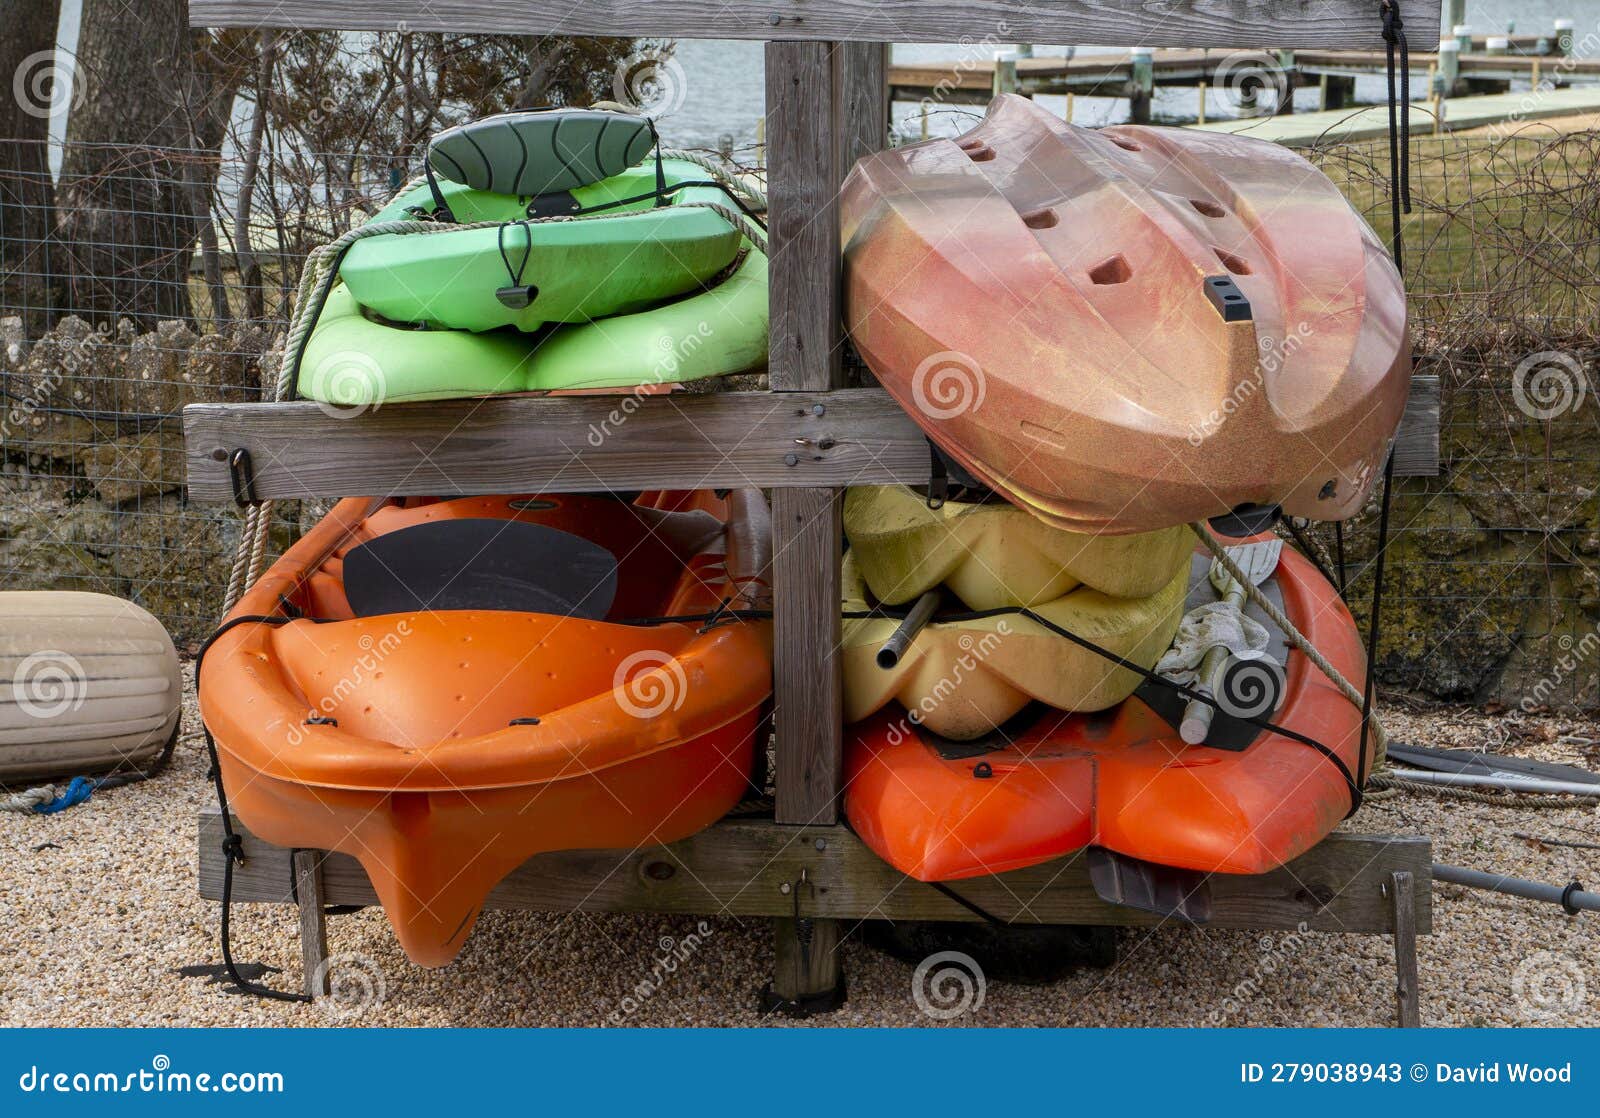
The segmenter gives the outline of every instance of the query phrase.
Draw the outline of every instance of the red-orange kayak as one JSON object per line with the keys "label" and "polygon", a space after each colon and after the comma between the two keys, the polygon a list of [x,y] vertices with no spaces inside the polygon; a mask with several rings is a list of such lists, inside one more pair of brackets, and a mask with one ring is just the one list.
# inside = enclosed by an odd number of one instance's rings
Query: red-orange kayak
{"label": "red-orange kayak", "polygon": [[1372,231],[1329,179],[1297,153],[1268,141],[1182,129],[1119,126],[1098,131],[1071,126],[1026,98],[1007,95],[967,134],[877,152],[859,161],[840,192],[847,326],[857,349],[886,388],[937,444],[984,484],[1056,527],[1122,535],[1221,515],[1241,505],[1280,505],[1292,515],[1335,521],[1359,511],[1405,408],[1411,366],[1406,301],[1398,272]]}
{"label": "red-orange kayak", "polygon": [[[271,615],[296,618],[281,624],[246,622],[222,633],[206,653],[200,677],[201,713],[214,734],[230,805],[251,832],[281,846],[340,850],[360,860],[411,960],[426,966],[446,965],[460,950],[491,888],[534,853],[573,848],[627,848],[686,837],[720,818],[745,792],[762,705],[771,693],[770,623],[754,621],[623,624],[622,621],[708,614],[727,601],[750,604],[761,597],[769,538],[766,505],[757,491],[737,491],[725,503],[708,494],[649,494],[637,503],[580,495],[397,502],[354,498],[340,503],[243,596],[230,618]],[[614,559],[614,596],[600,617],[485,608],[419,609],[355,617],[345,574],[372,570],[357,550],[392,533],[472,531],[502,523],[548,529],[585,556]],[[501,572],[474,584],[470,572],[481,548],[448,559],[463,573],[463,585],[482,585],[492,596]],[[550,556],[508,556],[540,570]]]}
{"label": "red-orange kayak", "polygon": [[[1086,714],[1045,711],[1020,728],[1009,725],[985,742],[949,742],[922,731],[897,707],[848,729],[845,809],[852,827],[885,861],[918,880],[943,881],[996,873],[1045,862],[1092,845],[1161,865],[1213,872],[1257,875],[1282,865],[1318,843],[1352,806],[1349,787],[1336,765],[1303,743],[1263,730],[1241,752],[1189,744],[1137,695],[1110,710]],[[1360,688],[1365,661],[1354,621],[1336,593],[1305,558],[1285,549],[1273,578],[1287,616],[1346,678]],[[1270,720],[1327,746],[1355,773],[1360,745],[1360,712],[1303,654],[1289,653],[1283,705]]]}

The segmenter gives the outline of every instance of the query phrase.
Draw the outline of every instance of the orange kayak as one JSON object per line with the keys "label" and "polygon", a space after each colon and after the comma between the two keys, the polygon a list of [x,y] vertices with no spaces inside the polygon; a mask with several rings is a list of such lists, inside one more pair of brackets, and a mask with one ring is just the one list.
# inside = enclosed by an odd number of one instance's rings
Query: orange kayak
{"label": "orange kayak", "polygon": [[940,447],[983,484],[1055,527],[1110,534],[1146,531],[1224,514],[1240,506],[1279,506],[1292,515],[1335,521],[1359,512],[1403,413],[1411,368],[1406,299],[1397,270],[1372,231],[1328,178],[1293,150],[1256,139],[1182,129],[1120,126],[1093,131],[1068,124],[1026,98],[1006,94],[969,133],[877,152],[859,161],[840,191],[847,325],[854,344],[884,387]]}
{"label": "orange kayak", "polygon": [[[1137,694],[1109,711],[1071,714],[1050,710],[1011,723],[981,742],[953,742],[931,735],[896,707],[848,730],[845,809],[851,825],[885,861],[920,881],[946,881],[1023,868],[1096,845],[1146,862],[1206,872],[1259,874],[1280,866],[1315,845],[1349,812],[1350,788],[1336,766],[1306,744],[1263,730],[1239,750],[1186,745],[1173,727]],[[1360,689],[1365,660],[1354,621],[1334,590],[1305,558],[1286,549],[1266,590],[1281,595],[1283,611],[1340,672]],[[1302,653],[1288,653],[1283,705],[1270,721],[1328,746],[1354,774],[1360,745],[1360,713]]]}
{"label": "orange kayak", "polygon": [[[215,738],[230,805],[250,831],[280,846],[344,851],[361,861],[408,956],[423,966],[443,966],[458,954],[489,892],[510,871],[538,852],[578,848],[626,848],[684,838],[723,816],[746,791],[759,719],[771,688],[770,623],[727,619],[631,624],[624,621],[702,615],[762,601],[770,541],[767,507],[757,490],[718,500],[708,493],[648,495],[634,503],[597,496],[477,497],[445,501],[345,500],[272,566],[229,615],[293,617],[283,624],[243,622],[221,633],[204,657],[200,680],[202,716]],[[614,599],[590,602],[567,614],[473,607],[462,595],[495,595],[518,571],[480,570],[486,553],[541,573],[557,568],[566,552],[607,560],[600,579]],[[431,548],[452,572],[420,596],[424,608],[359,616],[350,602],[371,597],[371,548],[396,532],[380,555],[402,567],[412,546]],[[486,530],[557,547],[548,555],[513,554],[472,534]],[[459,555],[449,553],[450,539],[472,541]]]}

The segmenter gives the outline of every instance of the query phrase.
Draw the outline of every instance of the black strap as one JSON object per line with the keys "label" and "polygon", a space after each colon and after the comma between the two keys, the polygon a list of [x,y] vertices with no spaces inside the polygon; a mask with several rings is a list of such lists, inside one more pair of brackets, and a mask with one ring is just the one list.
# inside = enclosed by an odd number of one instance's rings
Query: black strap
{"label": "black strap", "polygon": [[[1409,49],[1397,0],[1382,0],[1383,37],[1386,44],[1391,172],[1391,253],[1398,271],[1404,276],[1403,238],[1401,212],[1411,213],[1409,170]],[[1394,456],[1392,447],[1385,461],[1381,496],[1377,550],[1372,566],[1374,578],[1368,624],[1367,669],[1363,692],[1358,778],[1364,788],[1368,769],[1368,752],[1381,631],[1381,609],[1393,483]],[[1396,86],[1396,48],[1399,54],[1401,89]]]}
{"label": "black strap", "polygon": [[[1172,690],[1187,699],[1200,702],[1216,710],[1266,731],[1307,746],[1335,766],[1347,787],[1352,802],[1347,817],[1358,809],[1362,801],[1362,787],[1343,760],[1329,747],[1306,735],[1272,722],[1263,716],[1239,716],[1225,710],[1215,698],[1204,692],[1178,683],[1119,655],[1059,625],[1026,607],[999,607],[994,609],[937,614],[928,623],[955,623],[988,619],[1001,616],[1020,616],[1124,669],[1132,672],[1153,684]],[[890,618],[903,617],[905,613],[879,607],[865,610],[843,611],[844,619]]]}
{"label": "black strap", "polygon": [[[242,837],[233,829],[215,741],[209,729],[201,724],[210,765],[209,776],[213,782],[221,816],[223,831],[224,876],[220,925],[220,944],[225,968],[238,989],[244,993],[272,1000],[292,1002],[308,1002],[312,1000],[308,994],[273,989],[247,980],[238,969],[231,952],[231,911],[234,865],[244,863]],[[202,645],[196,655],[194,678],[198,705],[204,656],[217,639],[234,628],[247,623],[280,625],[296,619],[283,615],[244,615],[226,620]]]}
{"label": "black strap", "polygon": [[438,222],[454,224],[456,220],[449,206],[435,177],[430,160],[424,157],[424,169],[426,181],[434,204],[434,209],[429,218]]}

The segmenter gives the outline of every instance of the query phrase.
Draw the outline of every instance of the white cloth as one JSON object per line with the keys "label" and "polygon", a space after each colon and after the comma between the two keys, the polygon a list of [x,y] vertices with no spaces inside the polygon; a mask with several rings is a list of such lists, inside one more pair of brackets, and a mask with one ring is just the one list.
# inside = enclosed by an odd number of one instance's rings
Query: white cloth
{"label": "white cloth", "polygon": [[1157,673],[1178,683],[1188,685],[1197,681],[1201,664],[1207,652],[1214,647],[1223,646],[1237,659],[1269,659],[1265,651],[1270,639],[1266,628],[1233,605],[1220,601],[1199,605],[1184,615],[1171,646],[1154,667]]}

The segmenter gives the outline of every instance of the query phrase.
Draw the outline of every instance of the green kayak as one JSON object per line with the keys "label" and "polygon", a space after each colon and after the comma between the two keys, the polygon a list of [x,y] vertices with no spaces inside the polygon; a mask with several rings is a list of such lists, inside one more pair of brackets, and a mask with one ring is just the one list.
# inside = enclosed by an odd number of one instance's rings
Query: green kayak
{"label": "green kayak", "polygon": [[[531,223],[528,198],[482,192],[450,181],[437,186],[458,224],[496,222],[496,226],[421,234],[390,234],[357,241],[344,257],[339,274],[361,304],[392,321],[475,331],[511,326],[531,333],[550,323],[574,323],[634,311],[695,290],[724,270],[740,250],[741,234],[716,211],[686,204],[700,201],[730,206],[726,193],[713,186],[686,186],[667,195],[667,204],[655,205],[656,169],[653,163],[569,191],[573,202],[580,207],[615,206],[595,216]],[[372,221],[407,220],[419,209],[431,213],[436,204],[429,185],[421,184],[398,197]],[[665,159],[661,167],[668,187],[706,181],[706,171],[692,163]]]}
{"label": "green kayak", "polygon": [[[734,196],[707,180],[714,174],[683,158],[649,157],[657,142],[646,119],[599,109],[558,109],[501,114],[442,132],[430,144],[426,181],[402,192],[367,223],[444,221],[415,232],[375,232],[348,245],[322,307],[309,300],[304,313],[316,315],[296,370],[299,396],[357,410],[397,401],[671,384],[760,368],[768,346],[767,258],[724,216]],[[574,215],[565,220],[529,220],[534,215]]]}
{"label": "green kayak", "polygon": [[697,293],[640,312],[554,328],[534,336],[510,328],[483,332],[405,327],[379,321],[365,314],[346,284],[334,286],[299,363],[298,395],[344,408],[369,409],[390,402],[445,399],[522,392],[617,388],[676,383],[755,369],[765,364],[768,341],[767,258],[750,248],[720,280]]}

